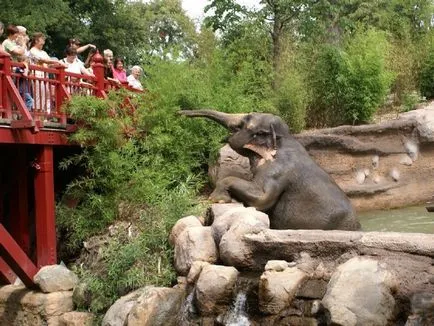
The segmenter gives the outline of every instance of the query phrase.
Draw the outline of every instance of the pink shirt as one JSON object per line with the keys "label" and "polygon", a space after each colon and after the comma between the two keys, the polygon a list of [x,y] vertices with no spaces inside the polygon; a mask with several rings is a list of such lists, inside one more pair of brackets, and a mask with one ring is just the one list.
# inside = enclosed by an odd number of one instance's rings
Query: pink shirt
{"label": "pink shirt", "polygon": [[113,78],[119,80],[121,82],[127,82],[126,70],[120,70],[113,68]]}

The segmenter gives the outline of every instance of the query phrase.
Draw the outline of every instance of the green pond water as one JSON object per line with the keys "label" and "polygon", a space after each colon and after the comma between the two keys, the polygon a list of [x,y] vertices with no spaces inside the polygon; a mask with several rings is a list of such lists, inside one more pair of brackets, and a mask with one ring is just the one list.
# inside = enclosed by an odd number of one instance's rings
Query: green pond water
{"label": "green pond water", "polygon": [[415,207],[411,207],[396,209],[365,212],[358,213],[357,215],[362,226],[362,231],[410,232],[415,233],[430,233],[434,234],[434,212],[431,213],[426,211],[425,206],[419,206]]}

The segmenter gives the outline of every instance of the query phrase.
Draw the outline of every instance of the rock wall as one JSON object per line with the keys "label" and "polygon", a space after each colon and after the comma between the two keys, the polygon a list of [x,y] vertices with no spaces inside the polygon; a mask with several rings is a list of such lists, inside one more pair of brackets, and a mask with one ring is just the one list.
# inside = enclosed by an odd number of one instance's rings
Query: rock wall
{"label": "rock wall", "polygon": [[[434,102],[423,108],[400,115],[396,119],[374,125],[348,126],[304,132],[295,136],[305,147],[316,162],[328,172],[351,199],[353,204],[357,211],[401,207],[424,203],[434,195]],[[210,168],[210,177],[212,182],[228,175],[235,175],[249,179],[248,161],[226,146],[221,150],[219,160],[216,166]]]}
{"label": "rock wall", "polygon": [[204,217],[189,216],[179,220],[172,229],[170,240],[175,249],[175,268],[179,276],[177,285],[173,288],[143,288],[118,300],[109,310],[104,319],[103,326],[134,325],[158,326],[169,325],[185,326],[192,325],[235,325],[239,326],[256,325],[340,325],[344,326],[359,325],[408,325],[434,325],[434,238],[427,234],[306,230],[270,230],[267,215],[252,208],[246,208],[239,204],[213,204]]}
{"label": "rock wall", "polygon": [[78,281],[77,277],[63,265],[44,266],[34,277],[35,289],[28,289],[21,285],[8,285],[0,287],[0,325],[15,326],[90,326],[93,324],[93,315],[85,312],[78,312],[74,311],[73,294],[73,289]]}

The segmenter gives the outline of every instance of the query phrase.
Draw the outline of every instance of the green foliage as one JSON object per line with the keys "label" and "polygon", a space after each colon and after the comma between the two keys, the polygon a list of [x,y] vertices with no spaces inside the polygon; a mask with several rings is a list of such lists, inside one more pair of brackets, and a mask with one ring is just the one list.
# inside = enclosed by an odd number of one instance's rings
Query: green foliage
{"label": "green foliage", "polygon": [[313,124],[325,123],[334,125],[342,123],[354,123],[369,122],[376,110],[383,102],[387,94],[392,81],[392,74],[386,70],[385,61],[385,56],[387,45],[384,35],[374,30],[357,33],[351,36],[344,50],[342,50],[335,46],[325,46],[320,50],[310,77],[313,98],[312,109],[310,118]]}
{"label": "green foliage", "polygon": [[425,59],[422,64],[421,67],[419,79],[419,85],[421,94],[428,99],[434,99],[434,43],[432,40],[428,40],[428,53],[425,57]]}

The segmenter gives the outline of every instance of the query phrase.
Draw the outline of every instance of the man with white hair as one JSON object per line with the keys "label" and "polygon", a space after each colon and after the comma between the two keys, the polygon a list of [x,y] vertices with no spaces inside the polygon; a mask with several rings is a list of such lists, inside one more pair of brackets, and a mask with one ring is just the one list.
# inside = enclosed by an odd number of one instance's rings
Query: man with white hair
{"label": "man with white hair", "polygon": [[136,65],[131,68],[131,74],[127,77],[128,85],[133,88],[140,90],[143,90],[143,87],[140,81],[140,76],[142,72],[142,68],[141,67]]}

